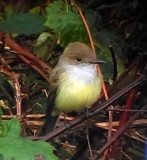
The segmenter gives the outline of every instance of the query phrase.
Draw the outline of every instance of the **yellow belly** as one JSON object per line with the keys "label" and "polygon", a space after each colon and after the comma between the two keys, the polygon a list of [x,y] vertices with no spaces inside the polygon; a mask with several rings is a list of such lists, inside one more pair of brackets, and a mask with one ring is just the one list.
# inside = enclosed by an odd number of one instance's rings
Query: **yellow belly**
{"label": "yellow belly", "polygon": [[57,96],[55,100],[55,112],[63,112],[67,113],[75,111],[79,111],[85,108],[91,107],[91,106],[98,98],[100,94],[101,90],[101,78],[98,76],[94,78],[94,79],[90,81],[92,83],[86,82],[87,81],[81,79],[79,80],[75,78],[71,77],[69,78],[67,74],[65,72],[60,79],[60,87],[59,87],[57,92]]}

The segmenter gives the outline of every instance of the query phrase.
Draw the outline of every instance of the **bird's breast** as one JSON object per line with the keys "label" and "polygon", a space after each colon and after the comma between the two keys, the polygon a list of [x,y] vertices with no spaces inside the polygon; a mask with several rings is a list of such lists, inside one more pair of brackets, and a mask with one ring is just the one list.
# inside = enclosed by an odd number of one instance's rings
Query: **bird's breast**
{"label": "bird's breast", "polygon": [[101,77],[97,74],[96,67],[95,65],[86,65],[78,66],[69,65],[65,70],[60,76],[59,79],[59,87],[57,91],[57,95],[55,101],[55,110],[58,112],[63,112],[61,111],[68,113],[68,112],[77,111],[84,109],[86,106],[87,108],[89,107],[96,101],[100,94],[101,90]]}

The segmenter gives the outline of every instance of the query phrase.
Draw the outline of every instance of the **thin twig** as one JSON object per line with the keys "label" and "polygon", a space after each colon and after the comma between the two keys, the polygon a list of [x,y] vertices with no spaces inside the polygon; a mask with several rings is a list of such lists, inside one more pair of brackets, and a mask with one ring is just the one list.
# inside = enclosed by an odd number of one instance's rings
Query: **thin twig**
{"label": "thin twig", "polygon": [[[141,112],[138,112],[134,114],[124,125],[124,126],[121,127],[115,134],[111,139],[111,140],[104,145],[98,152],[98,154],[102,154],[116,139],[122,134],[123,134],[125,130],[126,130],[129,125],[130,127],[130,124],[132,124],[134,120],[138,117]],[[144,109],[147,107],[147,105],[146,105],[141,108]]]}
{"label": "thin twig", "polygon": [[21,87],[19,83],[17,75],[13,72],[9,72],[6,68],[5,70],[1,65],[0,68],[0,72],[1,72],[9,77],[12,81],[15,88],[15,92],[16,94],[15,95],[16,103],[17,117],[20,118],[21,116],[21,102],[23,97],[22,96],[20,88]]}
{"label": "thin twig", "polygon": [[91,146],[89,138],[89,135],[88,128],[86,128],[86,136],[88,145],[90,156],[91,158],[93,156]]}

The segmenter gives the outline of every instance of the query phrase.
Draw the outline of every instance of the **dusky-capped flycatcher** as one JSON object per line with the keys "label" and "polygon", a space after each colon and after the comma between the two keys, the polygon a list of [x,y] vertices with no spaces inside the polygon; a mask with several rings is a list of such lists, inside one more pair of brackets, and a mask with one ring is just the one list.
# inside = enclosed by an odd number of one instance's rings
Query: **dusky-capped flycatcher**
{"label": "dusky-capped flycatcher", "polygon": [[89,108],[98,98],[100,94],[102,85],[101,82],[101,76],[97,72],[96,64],[101,63],[103,63],[103,61],[99,61],[97,60],[95,55],[92,51],[90,47],[89,48],[86,44],[79,42],[73,42],[75,43],[70,43],[65,49],[63,53],[60,57],[58,63],[52,71],[50,75],[50,79],[51,85],[49,97],[47,113],[46,117],[47,119],[45,124],[42,130],[43,134],[44,135],[50,132],[54,128],[58,115],[62,112],[67,113],[75,111],[78,112],[85,108]]}

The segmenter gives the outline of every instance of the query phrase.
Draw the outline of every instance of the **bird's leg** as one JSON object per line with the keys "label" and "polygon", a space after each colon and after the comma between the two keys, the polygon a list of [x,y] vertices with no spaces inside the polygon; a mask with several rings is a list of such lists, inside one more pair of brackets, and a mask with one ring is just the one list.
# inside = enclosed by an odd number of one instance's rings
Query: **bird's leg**
{"label": "bird's leg", "polygon": [[64,124],[66,127],[68,131],[70,128],[71,123],[68,121],[67,122],[66,115],[64,113],[63,117],[64,115]]}
{"label": "bird's leg", "polygon": [[89,110],[90,109],[86,108],[86,118],[90,117],[89,116]]}

